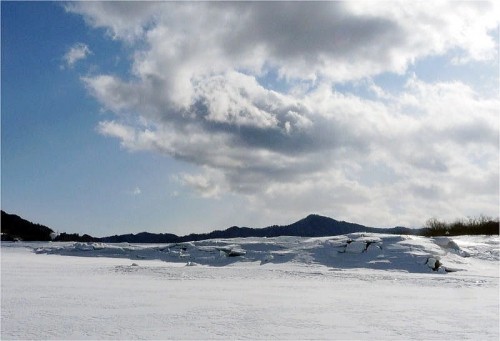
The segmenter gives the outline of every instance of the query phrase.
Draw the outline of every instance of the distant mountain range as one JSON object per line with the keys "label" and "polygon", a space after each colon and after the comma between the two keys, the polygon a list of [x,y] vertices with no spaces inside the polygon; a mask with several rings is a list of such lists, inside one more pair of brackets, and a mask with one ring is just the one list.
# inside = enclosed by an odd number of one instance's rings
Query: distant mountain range
{"label": "distant mountain range", "polygon": [[156,234],[144,232],[137,234],[132,234],[118,235],[100,238],[101,241],[117,243],[121,242],[138,243],[174,243],[212,239],[240,238],[249,237],[269,237],[288,236],[317,237],[339,235],[357,232],[366,232],[396,234],[413,234],[416,230],[403,227],[385,228],[375,228],[333,219],[331,218],[318,215],[311,215],[290,225],[282,226],[275,225],[263,228],[254,228],[233,226],[225,230],[218,230],[208,233],[179,236],[172,234]]}
{"label": "distant mountain range", "polygon": [[365,232],[395,234],[414,234],[420,231],[404,227],[384,228],[375,228],[333,219],[328,217],[313,214],[292,224],[283,226],[275,225],[263,228],[251,228],[234,226],[224,230],[218,230],[208,233],[179,236],[174,234],[162,233],[157,234],[145,232],[134,234],[117,235],[100,238],[96,238],[88,235],[70,234],[63,233],[56,235],[53,230],[45,226],[29,222],[16,215],[6,213],[1,211],[1,222],[2,240],[47,241],[51,240],[58,241],[82,241],[86,242],[95,241],[110,243],[126,242],[131,243],[174,243],[212,239],[219,239],[253,237],[267,237],[290,236],[313,237],[331,236],[359,232]]}

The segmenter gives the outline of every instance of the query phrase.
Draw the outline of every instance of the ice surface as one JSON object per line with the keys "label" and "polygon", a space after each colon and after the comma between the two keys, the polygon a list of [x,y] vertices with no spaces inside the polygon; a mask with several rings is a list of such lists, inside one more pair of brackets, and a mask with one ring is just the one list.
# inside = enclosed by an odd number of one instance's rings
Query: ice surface
{"label": "ice surface", "polygon": [[[449,239],[471,256],[463,257],[454,244],[413,236],[371,236],[363,233],[347,236],[312,238],[283,237],[262,239],[258,238],[201,241],[192,243],[151,245],[55,243],[2,243],[2,271],[1,339],[454,339],[499,340],[499,304],[498,237],[454,237]],[[429,258],[439,259],[443,266],[434,271],[427,265]],[[356,253],[345,252],[352,243],[362,252]],[[230,250],[245,252],[230,258]],[[446,269],[461,270],[447,273]]]}

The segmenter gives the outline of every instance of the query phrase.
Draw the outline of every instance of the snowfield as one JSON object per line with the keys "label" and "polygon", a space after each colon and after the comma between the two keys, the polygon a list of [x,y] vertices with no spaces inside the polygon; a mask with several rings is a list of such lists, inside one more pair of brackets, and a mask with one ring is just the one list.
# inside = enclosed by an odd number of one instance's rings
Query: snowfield
{"label": "snowfield", "polygon": [[401,339],[444,339],[499,340],[499,237],[471,236],[431,238],[360,233],[341,236],[316,238],[285,237],[214,240],[175,244],[31,243],[2,243],[1,257],[1,339]]}

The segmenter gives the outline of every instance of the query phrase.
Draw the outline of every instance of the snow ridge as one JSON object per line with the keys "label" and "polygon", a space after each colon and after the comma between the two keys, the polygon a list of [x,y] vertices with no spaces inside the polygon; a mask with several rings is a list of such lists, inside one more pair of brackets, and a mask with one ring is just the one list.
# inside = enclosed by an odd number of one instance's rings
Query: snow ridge
{"label": "snow ridge", "polygon": [[133,260],[159,260],[167,262],[184,263],[189,266],[199,265],[212,266],[225,266],[236,263],[247,262],[257,262],[261,265],[287,263],[297,263],[321,265],[331,268],[365,268],[381,270],[394,270],[415,273],[443,273],[473,270],[476,260],[499,261],[498,247],[500,238],[488,236],[467,236],[450,238],[446,237],[427,238],[419,236],[364,233],[353,233],[339,236],[310,238],[296,237],[218,239],[191,242],[164,244],[138,244],[120,243],[116,244],[98,243],[51,243],[34,248],[36,254],[53,254],[73,256],[127,258]]}

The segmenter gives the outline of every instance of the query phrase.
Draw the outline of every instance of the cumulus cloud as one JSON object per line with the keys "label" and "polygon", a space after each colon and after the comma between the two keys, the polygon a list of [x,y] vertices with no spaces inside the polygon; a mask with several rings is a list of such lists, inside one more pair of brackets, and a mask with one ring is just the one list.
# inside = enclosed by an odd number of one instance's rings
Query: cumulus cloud
{"label": "cumulus cloud", "polygon": [[[497,5],[489,2],[450,2],[405,4],[398,2],[381,5],[373,2],[267,3],[150,3],[146,6],[125,2],[84,2],[67,4],[67,10],[82,14],[90,25],[106,29],[109,35],[134,48],[130,78],[101,74],[81,78],[88,90],[116,118],[98,123],[98,132],[121,140],[123,148],[158,152],[200,166],[200,174],[179,174],[179,180],[205,197],[218,197],[229,192],[245,196],[255,209],[277,212],[319,212],[350,220],[362,213],[358,221],[372,224],[417,223],[440,211],[455,216],[470,212],[469,202],[482,213],[496,212],[498,201],[498,98],[484,97],[467,84],[456,81],[426,83],[414,75],[407,75],[406,85],[397,92],[386,91],[371,78],[386,72],[404,74],[408,66],[425,57],[455,53],[462,62],[495,60],[498,56],[491,32],[497,27]],[[365,79],[366,90],[375,96],[367,97],[335,90],[335,85]],[[273,80],[287,85],[282,89],[272,88]]]}
{"label": "cumulus cloud", "polygon": [[85,59],[88,55],[92,53],[90,49],[86,44],[82,43],[77,43],[71,47],[66,53],[63,57],[64,62],[67,67],[71,68],[79,61]]}

